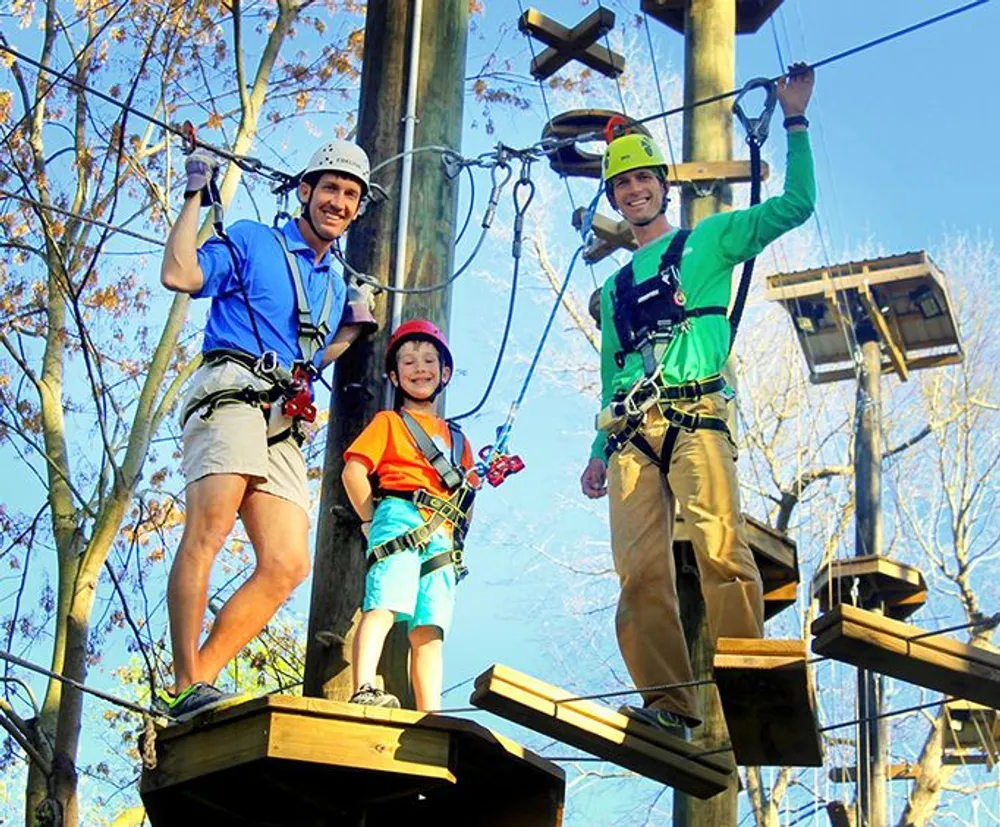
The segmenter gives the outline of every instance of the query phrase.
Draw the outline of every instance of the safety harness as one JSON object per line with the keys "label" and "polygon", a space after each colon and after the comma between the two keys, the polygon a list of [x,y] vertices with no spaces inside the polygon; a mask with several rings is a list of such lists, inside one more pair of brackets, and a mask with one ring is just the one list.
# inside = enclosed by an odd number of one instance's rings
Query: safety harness
{"label": "safety harness", "polygon": [[465,449],[465,437],[457,424],[448,421],[451,444],[451,458],[445,455],[412,415],[403,408],[397,411],[418,449],[433,468],[449,493],[447,497],[438,496],[421,489],[410,491],[387,489],[378,486],[374,492],[377,501],[389,497],[410,501],[418,508],[431,512],[431,516],[421,525],[371,549],[366,560],[369,569],[377,562],[402,551],[425,549],[435,531],[447,522],[453,527],[453,542],[451,550],[434,555],[423,562],[420,571],[421,578],[448,565],[453,565],[459,582],[467,575],[468,571],[464,564],[464,542],[468,529],[471,509],[476,490],[469,482],[461,464]]}
{"label": "safety harness", "polygon": [[[205,395],[187,408],[182,419],[182,428],[196,411],[201,411],[201,417],[207,420],[217,408],[231,404],[247,404],[259,407],[266,420],[274,404],[281,401],[281,412],[292,419],[292,427],[268,438],[268,446],[293,436],[301,446],[304,438],[300,423],[315,421],[317,412],[312,400],[311,382],[316,374],[312,359],[324,346],[330,331],[328,320],[333,304],[333,282],[329,279],[318,324],[313,318],[307,294],[296,258],[289,249],[284,234],[274,227],[271,231],[283,252],[294,289],[299,346],[303,359],[294,363],[290,371],[280,364],[274,351],[264,351],[237,258],[234,252],[233,262],[237,270],[239,284],[262,354],[259,358],[235,349],[219,349],[205,352],[202,363],[211,366],[232,362],[242,365],[270,385],[263,389],[251,386],[222,389]],[[231,243],[224,235],[223,241]]]}

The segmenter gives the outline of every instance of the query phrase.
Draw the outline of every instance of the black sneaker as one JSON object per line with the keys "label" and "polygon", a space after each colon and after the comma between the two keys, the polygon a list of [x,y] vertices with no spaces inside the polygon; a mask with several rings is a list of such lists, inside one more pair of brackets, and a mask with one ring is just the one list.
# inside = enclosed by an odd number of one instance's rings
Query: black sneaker
{"label": "black sneaker", "polygon": [[619,708],[619,713],[635,721],[652,727],[672,736],[687,739],[689,729],[687,720],[681,716],[668,710],[624,705]]}
{"label": "black sneaker", "polygon": [[229,706],[245,700],[248,696],[223,692],[213,685],[203,682],[197,682],[188,687],[170,701],[166,713],[177,723],[183,723],[204,712]]}
{"label": "black sneaker", "polygon": [[397,697],[369,684],[363,684],[350,698],[349,702],[355,704],[395,709],[400,707],[400,703]]}

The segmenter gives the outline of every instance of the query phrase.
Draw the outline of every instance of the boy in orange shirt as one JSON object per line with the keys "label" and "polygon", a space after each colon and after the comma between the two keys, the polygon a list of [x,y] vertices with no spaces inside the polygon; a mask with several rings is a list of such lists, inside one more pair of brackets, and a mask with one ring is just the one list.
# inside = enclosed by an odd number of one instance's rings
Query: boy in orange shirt
{"label": "boy in orange shirt", "polygon": [[[452,617],[455,587],[462,574],[462,546],[475,489],[466,479],[473,464],[471,448],[459,429],[436,415],[435,400],[452,376],[453,358],[443,333],[429,321],[413,320],[401,324],[388,341],[385,370],[396,389],[395,411],[380,411],[346,451],[342,480],[368,542],[368,563],[362,619],[353,642],[353,703],[398,708],[398,698],[376,687],[376,670],[386,636],[396,619],[408,623],[411,652],[411,679],[418,711],[439,710],[443,674],[442,645]],[[371,477],[377,478],[377,488],[373,489]]]}

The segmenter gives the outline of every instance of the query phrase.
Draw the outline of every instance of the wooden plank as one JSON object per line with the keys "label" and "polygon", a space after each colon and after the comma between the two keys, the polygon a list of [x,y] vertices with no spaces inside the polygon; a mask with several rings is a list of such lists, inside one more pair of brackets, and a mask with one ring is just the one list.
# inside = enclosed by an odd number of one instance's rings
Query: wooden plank
{"label": "wooden plank", "polygon": [[[888,765],[886,769],[888,780],[914,780],[920,777],[920,765],[909,762]],[[828,777],[833,783],[856,783],[857,767],[834,767],[829,770]]]}
{"label": "wooden plank", "polygon": [[172,786],[212,773],[261,759],[266,756],[269,736],[269,727],[266,717],[255,716],[238,718],[225,728],[195,729],[188,725],[166,728],[157,732],[157,767],[155,773],[143,772],[140,790],[144,793]]}
{"label": "wooden plank", "polygon": [[858,602],[862,608],[876,608],[884,605],[886,615],[899,621],[908,617],[926,602],[927,588],[923,574],[916,567],[898,562],[884,556],[867,555],[858,557],[835,560],[820,569],[814,576],[811,586],[811,594],[819,603],[822,611],[828,611],[853,593],[856,583],[858,592]]}
{"label": "wooden plank", "polygon": [[[737,183],[749,183],[752,179],[750,162],[739,160],[686,162],[667,165],[668,183],[672,186],[681,186],[686,184]],[[762,161],[761,172],[762,181],[769,178],[769,165]]]}
{"label": "wooden plank", "polygon": [[875,302],[868,285],[864,283],[859,289],[859,297],[882,340],[891,363],[899,378],[904,382],[908,381],[909,375],[905,355],[901,349],[904,345],[902,339],[896,341],[883,314]]}
{"label": "wooden plank", "polygon": [[[934,368],[963,363],[964,359],[962,352],[955,352],[924,357],[912,358],[908,361],[909,371]],[[812,384],[822,384],[842,381],[855,378],[855,370],[851,368],[838,369],[811,373],[810,380]],[[881,367],[881,373],[885,374],[893,372],[892,365],[886,361]]]}
{"label": "wooden plank", "polygon": [[807,663],[807,645],[805,641],[732,638],[719,638],[716,644],[714,674],[737,763],[746,766],[822,766],[823,761],[821,740],[816,721],[814,694]]}
{"label": "wooden plank", "polygon": [[697,749],[683,740],[635,722],[618,713],[591,701],[560,701],[574,697],[570,693],[501,665],[495,665],[477,678],[471,703],[588,752],[700,798],[708,798],[726,789],[733,765],[718,756],[699,756]]}
{"label": "wooden plank", "polygon": [[953,696],[1000,708],[1000,656],[979,647],[970,646],[942,636],[919,637],[928,633],[922,629],[841,603],[831,611],[814,621],[812,650],[816,653],[875,671]]}
{"label": "wooden plank", "polygon": [[365,722],[323,720],[286,713],[274,713],[271,717],[271,729],[268,747],[268,757],[301,762],[317,763],[404,775],[414,775],[440,779],[453,783],[457,780],[449,766],[451,740],[447,733],[414,727],[378,726]]}
{"label": "wooden plank", "polygon": [[[852,274],[838,275],[833,267],[827,271],[833,286],[837,291],[858,289],[867,282],[872,285],[929,276],[926,264],[917,264],[899,267],[891,270],[873,271],[866,274],[861,271],[862,263],[852,266]],[[777,286],[781,282],[771,280],[785,274],[777,274],[768,278],[769,286],[765,294],[766,300],[788,302],[803,298],[819,298],[824,293],[822,276],[823,270],[819,270],[807,281],[786,286]]]}
{"label": "wooden plank", "polygon": [[771,618],[780,612],[796,604],[798,583],[792,582],[768,590],[765,584],[764,599],[764,615],[766,620]]}

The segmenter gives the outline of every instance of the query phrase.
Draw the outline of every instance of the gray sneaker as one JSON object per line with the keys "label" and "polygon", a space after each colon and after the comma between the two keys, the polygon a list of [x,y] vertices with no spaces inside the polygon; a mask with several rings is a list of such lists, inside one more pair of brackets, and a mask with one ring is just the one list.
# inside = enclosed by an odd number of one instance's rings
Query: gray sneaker
{"label": "gray sneaker", "polygon": [[652,727],[672,736],[687,739],[689,734],[689,727],[686,719],[668,710],[623,705],[619,709],[619,713],[635,721]]}
{"label": "gray sneaker", "polygon": [[349,703],[386,708],[400,708],[400,703],[397,697],[369,684],[363,684],[350,698]]}
{"label": "gray sneaker", "polygon": [[213,685],[203,682],[197,682],[188,687],[170,701],[166,713],[177,723],[182,723],[192,719],[202,713],[210,710],[232,705],[246,699],[246,695],[240,695],[224,692]]}

